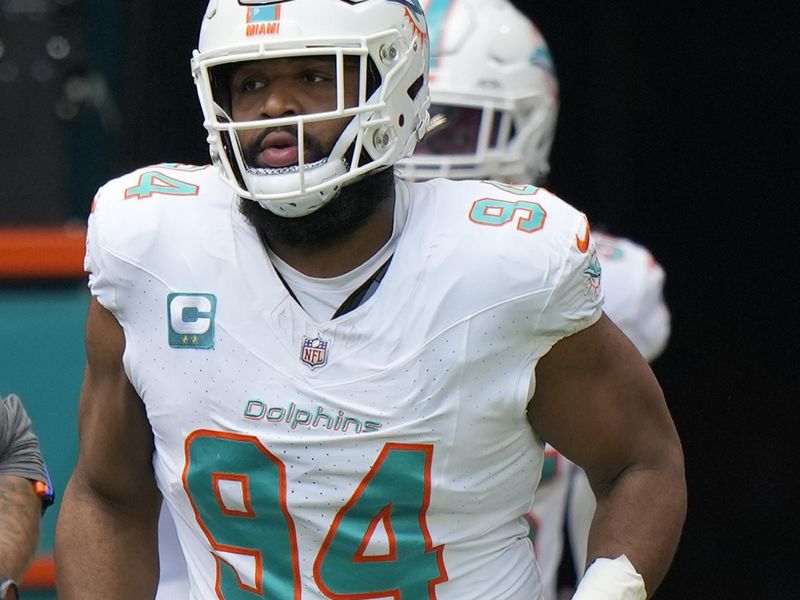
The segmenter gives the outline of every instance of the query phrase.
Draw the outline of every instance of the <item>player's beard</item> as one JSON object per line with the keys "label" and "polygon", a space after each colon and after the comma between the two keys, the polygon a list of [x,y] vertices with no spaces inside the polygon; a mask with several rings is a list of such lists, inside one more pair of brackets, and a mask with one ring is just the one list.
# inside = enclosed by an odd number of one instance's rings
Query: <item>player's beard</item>
{"label": "player's beard", "polygon": [[[257,202],[240,198],[240,209],[247,220],[257,231],[263,241],[297,248],[324,249],[348,237],[369,219],[383,202],[392,200],[394,196],[394,171],[389,167],[341,188],[339,194],[319,209],[303,217],[291,218],[280,216],[264,208]],[[308,163],[324,158],[319,141],[306,134],[305,146]],[[246,160],[257,153],[261,140],[256,140],[245,149]]]}

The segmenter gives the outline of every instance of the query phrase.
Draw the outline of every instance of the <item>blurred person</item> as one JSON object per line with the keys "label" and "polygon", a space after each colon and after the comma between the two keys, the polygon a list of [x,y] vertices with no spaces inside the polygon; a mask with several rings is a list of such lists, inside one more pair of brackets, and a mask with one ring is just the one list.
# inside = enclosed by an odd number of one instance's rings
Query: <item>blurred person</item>
{"label": "blurred person", "polygon": [[[549,155],[555,133],[560,98],[556,71],[547,43],[534,23],[506,0],[428,0],[421,3],[428,16],[431,45],[430,77],[432,128],[410,158],[401,161],[398,172],[407,180],[418,181],[441,177],[460,179],[482,179],[543,184],[550,170]],[[660,356],[670,335],[670,313],[663,299],[664,272],[647,249],[633,241],[594,231],[593,235],[603,272],[604,312],[622,329],[649,362]],[[577,579],[581,577],[586,566],[589,529],[595,507],[594,496],[583,471],[550,446],[546,448],[542,476],[528,520],[547,600],[557,598],[558,577],[567,530]]]}
{"label": "blurred person", "polygon": [[63,502],[55,538],[59,599],[153,597],[158,584],[157,529],[162,500],[172,516],[187,564],[191,598],[414,598],[505,600],[542,597],[525,518],[545,460],[543,439],[551,440],[586,471],[599,498],[589,548],[590,567],[575,598],[642,598],[657,588],[674,554],[686,511],[682,450],[660,387],[636,348],[603,313],[599,264],[585,215],[543,189],[481,181],[405,183],[392,170],[428,129],[429,28],[418,0],[300,0],[272,2],[210,1],[192,64],[209,139],[212,166],[165,164],[141,168],[100,188],[89,221],[86,264],[93,296],[87,323],[87,370],[81,397],[79,458]]}
{"label": "blurred person", "polygon": [[41,517],[46,507],[52,503],[52,489],[36,436],[32,430],[31,422],[18,396],[12,394],[5,397],[0,396],[0,600],[15,600],[20,596],[17,583],[31,562],[39,540]]}
{"label": "blurred person", "polygon": [[189,583],[187,566],[178,538],[175,524],[166,506],[162,506],[159,516],[158,527],[158,541],[159,577],[155,600],[175,600],[189,597]]}

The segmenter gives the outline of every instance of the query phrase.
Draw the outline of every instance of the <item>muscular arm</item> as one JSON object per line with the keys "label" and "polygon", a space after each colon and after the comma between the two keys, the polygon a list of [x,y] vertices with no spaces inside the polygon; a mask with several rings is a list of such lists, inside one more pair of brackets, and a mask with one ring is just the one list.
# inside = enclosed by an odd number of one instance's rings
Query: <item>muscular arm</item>
{"label": "muscular arm", "polygon": [[598,323],[557,343],[536,367],[536,390],[529,407],[529,418],[534,429],[547,441],[585,470],[597,499],[597,506],[589,537],[587,564],[600,557],[614,558],[625,553],[642,577],[649,595],[653,594],[666,572],[675,553],[685,517],[686,495],[682,449],[660,388],[649,366],[630,342],[605,315]]}
{"label": "muscular arm", "polygon": [[38,542],[42,501],[35,493],[31,481],[22,477],[10,475],[0,475],[0,578],[4,576],[19,580],[28,565]]}
{"label": "muscular arm", "polygon": [[55,552],[59,598],[84,600],[113,598],[118,600],[152,598],[155,592],[158,574],[157,545],[157,522],[161,497],[156,487],[152,467],[153,440],[142,402],[128,381],[122,365],[122,355],[125,343],[122,330],[114,316],[93,299],[90,307],[87,325],[87,364],[80,401],[79,419],[80,439],[78,462],[64,495],[56,531]]}

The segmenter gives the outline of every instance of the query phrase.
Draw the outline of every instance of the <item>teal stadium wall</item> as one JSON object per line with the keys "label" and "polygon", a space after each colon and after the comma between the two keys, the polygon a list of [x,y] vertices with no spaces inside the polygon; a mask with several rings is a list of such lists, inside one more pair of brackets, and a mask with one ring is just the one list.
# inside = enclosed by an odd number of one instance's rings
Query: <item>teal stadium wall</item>
{"label": "teal stadium wall", "polygon": [[[96,188],[118,173],[113,162],[123,132],[117,121],[123,99],[132,97],[122,88],[128,51],[127,27],[130,22],[147,18],[149,8],[140,3],[126,3],[121,0],[84,0],[80,2],[49,2],[19,9],[21,14],[33,15],[28,19],[6,19],[7,13],[0,9],[0,34],[6,44],[7,56],[18,58],[23,66],[44,58],[55,71],[49,86],[21,78],[16,86],[3,86],[0,96],[29,123],[38,123],[39,131],[46,131],[47,144],[29,143],[32,129],[11,118],[0,151],[6,159],[0,174],[0,254],[0,394],[17,393],[22,399],[39,438],[56,492],[56,502],[43,517],[37,559],[23,582],[24,600],[54,600],[52,554],[56,523],[63,493],[78,455],[77,407],[85,359],[85,321],[90,297],[81,268],[82,240],[64,242],[61,227],[83,226]],[[51,100],[59,96],[66,76],[90,77],[107,85],[108,93],[102,106],[82,105],[71,120],[57,119]],[[45,55],[45,44],[35,41],[48,39],[57,32],[69,39],[71,50],[68,60],[52,61]],[[13,184],[16,175],[40,172],[40,179],[23,190]],[[57,242],[42,241],[37,230],[30,239],[26,227],[52,227],[43,236],[53,235]],[[136,37],[130,44],[147,43]],[[65,221],[52,219],[62,214]],[[51,205],[59,210],[44,210]]]}
{"label": "teal stadium wall", "polygon": [[[77,405],[85,358],[85,320],[90,296],[83,282],[60,286],[44,286],[16,287],[0,282],[0,342],[2,349],[0,364],[0,394],[15,393],[22,398],[40,442],[56,492],[56,501],[43,518],[38,557],[44,563],[52,553],[56,521],[62,495],[77,458]],[[51,600],[57,597],[51,589],[24,589],[26,600]]]}

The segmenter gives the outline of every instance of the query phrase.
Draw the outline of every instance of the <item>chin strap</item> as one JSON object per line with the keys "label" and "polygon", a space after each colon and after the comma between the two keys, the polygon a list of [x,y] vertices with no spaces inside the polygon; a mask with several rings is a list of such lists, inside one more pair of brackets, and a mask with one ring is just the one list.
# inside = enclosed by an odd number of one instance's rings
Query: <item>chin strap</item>
{"label": "chin strap", "polygon": [[647,596],[643,578],[635,569],[627,557],[623,554],[615,559],[603,558],[596,559],[585,573],[574,595],[572,600],[646,600]]}

